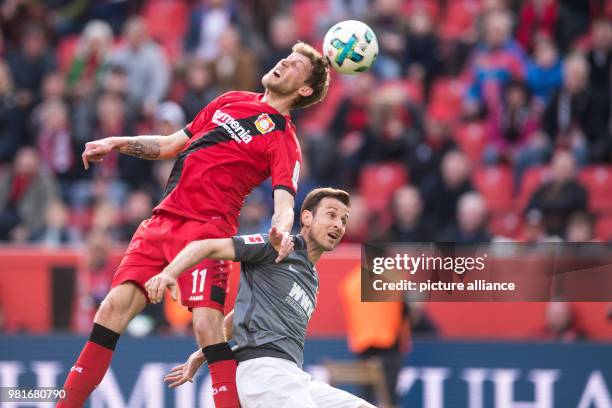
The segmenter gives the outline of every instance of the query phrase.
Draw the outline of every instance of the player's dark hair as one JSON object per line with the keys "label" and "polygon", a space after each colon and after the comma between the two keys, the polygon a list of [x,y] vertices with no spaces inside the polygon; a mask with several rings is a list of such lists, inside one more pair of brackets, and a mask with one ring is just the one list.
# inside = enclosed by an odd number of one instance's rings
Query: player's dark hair
{"label": "player's dark hair", "polygon": [[311,95],[307,96],[298,96],[293,104],[293,108],[304,108],[315,104],[324,99],[328,91],[330,79],[329,64],[326,58],[321,55],[315,48],[303,42],[297,42],[292,48],[292,52],[300,54],[308,58],[312,67],[312,71],[310,76],[305,82],[313,91]]}
{"label": "player's dark hair", "polygon": [[324,188],[318,188],[311,191],[306,197],[302,205],[300,213],[306,210],[314,213],[321,201],[325,198],[333,198],[338,200],[344,204],[348,207],[350,207],[350,197],[349,193],[343,190],[328,187]]}

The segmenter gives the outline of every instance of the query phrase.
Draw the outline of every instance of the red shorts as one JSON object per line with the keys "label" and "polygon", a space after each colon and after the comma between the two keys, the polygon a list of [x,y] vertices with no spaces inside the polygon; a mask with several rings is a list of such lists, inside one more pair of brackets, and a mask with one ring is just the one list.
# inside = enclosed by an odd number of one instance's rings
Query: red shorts
{"label": "red shorts", "polygon": [[[142,222],[135,233],[113,278],[112,287],[116,286],[129,281],[135,283],[145,295],[149,301],[144,285],[151,278],[161,272],[168,263],[190,242],[210,238],[228,238],[227,234],[216,226],[212,224],[186,218],[166,212],[161,212]],[[199,307],[210,307],[223,312],[225,299],[228,289],[227,283],[232,263],[228,261],[219,261],[206,259],[194,267],[182,273],[177,280],[182,304],[190,308]]]}

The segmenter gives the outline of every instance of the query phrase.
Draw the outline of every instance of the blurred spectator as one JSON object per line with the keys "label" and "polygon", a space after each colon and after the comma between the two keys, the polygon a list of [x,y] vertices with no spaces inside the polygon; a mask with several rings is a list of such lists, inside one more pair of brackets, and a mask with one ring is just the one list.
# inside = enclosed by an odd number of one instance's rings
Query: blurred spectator
{"label": "blurred spectator", "polygon": [[376,80],[371,73],[367,72],[358,75],[351,81],[347,91],[343,95],[334,114],[329,130],[334,138],[341,140],[353,132],[364,132],[368,126],[369,118],[368,114],[376,87]]}
{"label": "blurred spectator", "polygon": [[519,242],[533,243],[552,242],[557,242],[562,239],[558,236],[552,236],[547,233],[546,226],[544,222],[544,218],[541,211],[537,209],[528,210],[525,215],[524,226]]}
{"label": "blurred spectator", "polygon": [[555,26],[558,12],[557,5],[555,0],[527,0],[522,3],[519,16],[516,37],[518,41],[525,50],[529,50],[533,47],[534,40],[538,37],[544,36],[548,38],[553,38],[555,31]]}
{"label": "blurred spectator", "polygon": [[556,28],[557,40],[558,45],[564,52],[570,49],[573,42],[588,31],[589,23],[590,5],[591,1],[577,0],[558,0],[558,15]]}
{"label": "blurred spectator", "polygon": [[110,26],[105,21],[94,20],[87,23],[79,40],[76,51],[67,76],[67,83],[71,92],[80,95],[92,94],[96,86],[100,84],[104,70],[107,66],[113,41],[113,33]]}
{"label": "blurred spectator", "polygon": [[58,71],[54,71],[46,74],[43,80],[42,89],[42,98],[43,102],[46,101],[62,101],[62,102],[66,100],[66,81],[64,75]]}
{"label": "blurred spectator", "polygon": [[575,315],[572,309],[571,303],[560,301],[552,301],[547,304],[545,319],[545,326],[539,336],[544,340],[555,340],[565,342],[571,342],[584,339],[586,334],[579,327],[576,321]]}
{"label": "blurred spectator", "polygon": [[527,63],[527,76],[526,80],[529,88],[536,98],[538,103],[545,105],[553,93],[562,83],[562,66],[556,46],[550,38],[546,37],[542,37],[535,40],[534,46],[533,59],[529,59]]}
{"label": "blurred spectator", "polygon": [[140,190],[136,190],[129,194],[127,198],[126,203],[123,209],[123,216],[122,221],[119,227],[118,238],[120,241],[129,242],[142,221],[149,218],[153,209],[153,205],[151,197],[147,192]]}
{"label": "blurred spectator", "polygon": [[8,66],[4,61],[0,59],[0,162],[4,162],[13,158],[18,148],[23,141],[20,136],[21,136],[17,130],[19,126],[16,115],[16,103],[12,76]]}
{"label": "blurred spectator", "polygon": [[555,92],[544,113],[543,120],[543,128],[553,142],[559,147],[572,149],[580,165],[587,163],[590,156],[594,160],[603,160],[609,157],[611,149],[606,120],[609,116],[610,104],[609,99],[604,103],[595,96],[589,85],[589,65],[583,56],[576,54],[565,59],[563,70],[563,86]]}
{"label": "blurred spectator", "polygon": [[591,37],[592,45],[587,57],[590,67],[590,83],[592,88],[596,90],[609,90],[611,84],[612,70],[612,21],[605,19],[599,19],[594,21],[591,27]]}
{"label": "blurred spectator", "polygon": [[564,151],[558,151],[553,157],[551,164],[551,180],[543,185],[535,191],[531,198],[527,207],[527,210],[535,209],[540,210],[544,218],[544,222],[547,233],[563,237],[567,227],[567,223],[570,217],[574,212],[581,211],[586,211],[587,199],[587,192],[577,179],[576,172],[576,161],[571,153]]}
{"label": "blurred spectator", "polygon": [[73,318],[73,326],[74,330],[80,333],[88,333],[91,329],[91,322],[96,312],[105,296],[109,291],[114,273],[117,266],[110,258],[111,239],[107,232],[103,229],[93,229],[86,238],[87,245],[86,246],[82,264],[78,271],[77,280],[76,306]]}
{"label": "blurred spectator", "polygon": [[486,204],[483,198],[479,193],[473,192],[469,192],[462,195],[458,200],[456,222],[451,225],[441,236],[439,240],[444,242],[471,243],[487,242],[491,241],[491,237],[487,230],[488,214]]}
{"label": "blurred spectator", "polygon": [[32,232],[43,228],[45,220],[41,215],[45,213],[47,203],[58,197],[58,188],[53,177],[41,169],[39,157],[35,149],[28,147],[23,147],[17,153],[11,169],[0,174],[0,240],[11,240],[24,243]]}
{"label": "blurred spectator", "polygon": [[419,190],[412,186],[406,186],[397,190],[393,196],[392,205],[393,222],[390,229],[390,241],[399,242],[428,242],[433,240],[434,236],[432,229],[423,216],[423,204]]}
{"label": "blurred spectator", "polygon": [[197,55],[207,61],[212,61],[217,55],[220,49],[219,41],[227,28],[233,23],[237,23],[237,14],[234,6],[232,0],[199,0],[197,6],[192,10],[189,28],[185,40],[185,49],[188,53]]}
{"label": "blurred spectator", "polygon": [[361,156],[364,162],[397,161],[405,161],[408,156],[411,142],[421,138],[423,131],[423,121],[422,114],[417,105],[407,100],[406,96],[399,89],[390,87],[378,92],[374,97],[369,111],[370,121],[365,133],[365,142],[362,149]]}
{"label": "blurred spectator", "polygon": [[120,216],[119,207],[112,201],[104,199],[104,196],[100,196],[95,203],[93,209],[91,219],[90,231],[101,231],[108,235],[109,238],[113,240],[118,240],[120,236]]}
{"label": "blurred spectator", "polygon": [[442,110],[434,107],[429,109],[425,117],[424,138],[414,139],[415,144],[411,139],[411,145],[407,161],[410,172],[410,177],[413,183],[419,187],[426,184],[439,175],[440,165],[444,156],[451,150],[457,149],[456,143],[454,142],[450,124]]}
{"label": "blurred spectator", "polygon": [[78,0],[47,0],[45,2],[49,10],[49,21],[52,22],[54,31],[62,35],[73,33],[79,31],[90,9],[90,1]]}
{"label": "blurred spectator", "polygon": [[211,71],[215,85],[218,86],[220,92],[224,92],[236,90],[249,91],[254,91],[255,89],[259,71],[258,64],[255,54],[244,46],[240,37],[240,34],[235,27],[229,26],[222,32],[222,35],[219,39],[219,50],[216,57],[210,63]]}
{"label": "blurred spectator", "polygon": [[401,77],[401,66],[408,36],[408,23],[402,10],[402,0],[375,0],[371,8],[371,12],[366,22],[376,34],[380,48],[376,63],[372,69],[383,79],[392,79]]}
{"label": "blurred spectator", "polygon": [[370,5],[368,0],[329,0],[329,17],[331,24],[324,24],[327,28],[339,21],[350,19],[359,19],[364,17],[368,11]]}
{"label": "blurred spectator", "polygon": [[351,215],[348,222],[345,235],[342,242],[355,243],[362,243],[368,239],[368,237],[370,226],[370,219],[371,217],[370,210],[365,201],[358,193],[351,193]]}
{"label": "blurred spectator", "polygon": [[434,321],[429,316],[425,307],[426,303],[422,302],[409,302],[406,306],[412,336],[417,339],[437,337],[438,329]]}
{"label": "blurred spectator", "polygon": [[440,174],[435,176],[427,183],[423,185],[422,190],[425,212],[425,216],[431,219],[437,231],[444,229],[455,220],[457,209],[457,204],[460,196],[469,191],[473,190],[471,182],[471,168],[469,160],[466,155],[459,151],[455,150],[451,150],[446,154],[442,160]]}
{"label": "blurred spectator", "polygon": [[263,190],[261,188],[257,188],[250,193],[245,200],[245,202],[240,214],[239,227],[239,234],[241,235],[265,233],[270,227],[270,209],[267,204],[265,199]]}
{"label": "blurred spectator", "polygon": [[470,83],[465,104],[466,115],[473,117],[478,115],[482,110],[495,112],[502,101],[502,92],[505,85],[512,79],[522,79],[525,74],[525,55],[521,48],[511,37],[512,29],[512,17],[508,12],[496,11],[486,15],[484,23],[484,41],[474,50],[466,67],[465,75]]}
{"label": "blurred spectator", "polygon": [[575,212],[569,219],[566,227],[565,236],[567,242],[592,242],[595,238],[595,228],[593,216],[585,212]]}
{"label": "blurred spectator", "polygon": [[127,88],[128,96],[140,109],[141,113],[147,116],[152,116],[155,107],[164,97],[169,86],[170,74],[167,59],[160,46],[151,40],[145,21],[140,17],[133,17],[126,23],[124,31],[125,44],[111,54],[111,63],[121,66],[127,74]]}
{"label": "blurred spectator", "polygon": [[73,179],[78,167],[80,172],[80,164],[78,157],[77,146],[74,145],[70,127],[68,106],[60,100],[49,100],[38,107],[34,115],[35,140],[38,150],[40,156],[41,164],[45,169],[54,173],[62,183]]}
{"label": "blurred spectator", "polygon": [[437,75],[441,65],[441,57],[438,36],[434,29],[433,22],[430,16],[424,10],[415,12],[410,18],[409,23],[409,31],[404,52],[404,65],[407,77],[415,83],[424,85],[425,94],[429,96],[429,91],[432,82]]}
{"label": "blurred spectator", "polygon": [[171,101],[167,101],[158,105],[155,114],[154,133],[161,135],[170,135],[176,132],[185,126],[185,115],[180,105]]}
{"label": "blurred spectator", "polygon": [[73,245],[80,242],[80,236],[79,232],[75,227],[71,225],[69,218],[69,210],[61,200],[55,199],[48,203],[45,213],[45,224],[43,228],[37,231],[34,231],[30,238],[31,241],[39,243],[47,247],[56,247],[64,245]]}
{"label": "blurred spectator", "polygon": [[506,85],[503,95],[503,101],[497,108],[495,112],[490,112],[488,121],[487,132],[489,138],[485,155],[485,161],[489,163],[501,162],[508,162],[513,163],[517,157],[521,155],[522,151],[529,148],[530,143],[539,128],[538,110],[534,108],[530,92],[525,83],[518,81],[511,81]]}
{"label": "blurred spectator", "polygon": [[26,123],[32,108],[39,100],[43,79],[46,74],[56,70],[56,60],[52,49],[47,47],[47,43],[43,29],[35,24],[25,27],[20,47],[7,53],[7,61],[11,70],[15,88],[15,101],[17,108],[15,114],[18,125],[16,131],[21,134],[29,135]]}
{"label": "blurred spectator", "polygon": [[269,71],[276,65],[278,61],[290,55],[292,47],[298,39],[297,32],[297,23],[293,16],[288,14],[277,14],[272,20],[269,28],[270,48],[262,59],[261,64],[261,73],[265,73]]}
{"label": "blurred spectator", "polygon": [[185,78],[187,89],[180,103],[185,111],[187,120],[190,121],[210,102],[220,93],[214,84],[212,80],[210,69],[205,62],[196,58],[189,59],[186,69]]}

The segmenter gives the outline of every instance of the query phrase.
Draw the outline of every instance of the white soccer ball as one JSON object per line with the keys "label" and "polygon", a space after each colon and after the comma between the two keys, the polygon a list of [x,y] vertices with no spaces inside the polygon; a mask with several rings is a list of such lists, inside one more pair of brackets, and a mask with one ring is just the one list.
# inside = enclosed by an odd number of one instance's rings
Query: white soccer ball
{"label": "white soccer ball", "polygon": [[323,47],[323,53],[328,59],[332,67],[337,71],[343,74],[355,74],[361,72],[367,71],[373,63],[377,56],[379,49],[377,39],[372,29],[362,22],[354,20],[347,20],[338,23],[329,29],[324,38]]}

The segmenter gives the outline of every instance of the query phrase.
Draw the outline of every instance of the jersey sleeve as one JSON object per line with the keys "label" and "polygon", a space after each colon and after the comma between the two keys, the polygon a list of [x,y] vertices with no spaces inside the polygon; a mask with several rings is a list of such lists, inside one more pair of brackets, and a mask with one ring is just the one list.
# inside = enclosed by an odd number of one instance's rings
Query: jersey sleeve
{"label": "jersey sleeve", "polygon": [[270,152],[270,163],[273,189],[282,189],[287,191],[293,195],[295,195],[297,191],[300,172],[301,162],[302,161],[300,147],[293,133],[286,133],[271,143]]}
{"label": "jersey sleeve", "polygon": [[274,262],[278,254],[269,242],[267,235],[261,234],[254,234],[252,235],[247,235],[235,236],[232,238],[235,251],[235,261],[257,264],[268,263]]}
{"label": "jersey sleeve", "polygon": [[221,95],[213,100],[202,109],[191,122],[186,125],[183,129],[189,138],[196,134],[204,128],[212,119],[214,113],[221,104],[221,100],[225,95]]}

